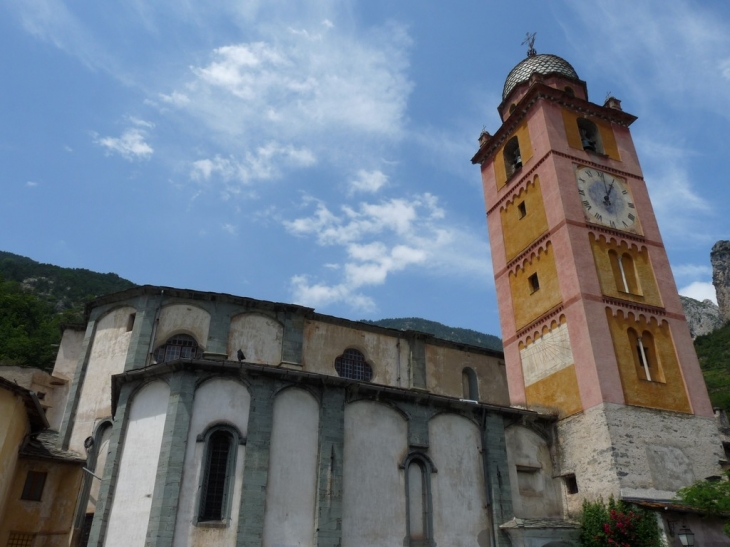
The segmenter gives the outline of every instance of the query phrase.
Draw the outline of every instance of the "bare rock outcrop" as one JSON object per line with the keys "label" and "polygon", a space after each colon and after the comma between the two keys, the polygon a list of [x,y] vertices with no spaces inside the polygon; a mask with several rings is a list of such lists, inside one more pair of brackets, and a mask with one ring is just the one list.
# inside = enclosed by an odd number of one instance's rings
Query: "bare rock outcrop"
{"label": "bare rock outcrop", "polygon": [[720,316],[720,311],[718,306],[708,299],[700,301],[684,296],[680,296],[680,298],[690,331],[692,338],[710,333],[724,324]]}
{"label": "bare rock outcrop", "polygon": [[713,247],[710,254],[713,271],[713,282],[716,292],[721,320],[723,324],[730,320],[730,241],[722,240],[716,243]]}

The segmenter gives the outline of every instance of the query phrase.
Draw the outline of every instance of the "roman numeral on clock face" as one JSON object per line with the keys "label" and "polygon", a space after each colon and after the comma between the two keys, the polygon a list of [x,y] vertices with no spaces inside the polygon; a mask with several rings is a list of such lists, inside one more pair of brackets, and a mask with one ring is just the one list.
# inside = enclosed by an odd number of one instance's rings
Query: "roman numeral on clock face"
{"label": "roman numeral on clock face", "polygon": [[635,216],[632,214],[630,213],[626,216],[632,221],[636,220],[635,219]]}
{"label": "roman numeral on clock face", "polygon": [[602,215],[600,213],[596,212],[594,216],[598,221],[601,221],[602,219]]}
{"label": "roman numeral on clock face", "polygon": [[635,208],[634,204],[630,202],[627,202],[627,206],[630,208]]}
{"label": "roman numeral on clock face", "polygon": [[590,210],[592,207],[589,201],[585,200],[583,200],[582,203],[587,210]]}

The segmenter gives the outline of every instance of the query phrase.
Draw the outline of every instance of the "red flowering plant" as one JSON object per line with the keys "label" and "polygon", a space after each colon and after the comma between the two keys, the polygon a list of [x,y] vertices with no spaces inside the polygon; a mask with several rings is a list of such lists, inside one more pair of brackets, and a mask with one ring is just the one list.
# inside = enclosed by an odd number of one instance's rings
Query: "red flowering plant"
{"label": "red flowering plant", "polygon": [[612,496],[606,505],[602,500],[592,502],[584,501],[581,519],[581,544],[585,547],[660,547],[660,533],[655,514],[646,509],[631,505],[621,501],[616,502]]}

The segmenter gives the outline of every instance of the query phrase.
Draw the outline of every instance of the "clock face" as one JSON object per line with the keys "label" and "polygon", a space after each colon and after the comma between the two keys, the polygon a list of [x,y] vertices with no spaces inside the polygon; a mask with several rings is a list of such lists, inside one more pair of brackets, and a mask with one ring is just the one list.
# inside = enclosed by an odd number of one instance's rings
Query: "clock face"
{"label": "clock face", "polygon": [[576,171],[578,190],[587,220],[599,224],[620,230],[637,231],[638,225],[636,210],[626,180],[592,168],[584,167],[578,167]]}

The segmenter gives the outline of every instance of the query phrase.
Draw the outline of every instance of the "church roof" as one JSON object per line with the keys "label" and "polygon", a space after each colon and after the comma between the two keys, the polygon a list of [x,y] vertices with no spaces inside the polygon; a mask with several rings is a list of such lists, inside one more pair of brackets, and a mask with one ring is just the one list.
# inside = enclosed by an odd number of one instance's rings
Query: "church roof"
{"label": "church roof", "polygon": [[514,67],[509,74],[506,79],[502,95],[502,100],[506,99],[509,94],[518,84],[528,81],[533,73],[538,73],[544,75],[557,73],[571,79],[579,80],[579,77],[574,68],[565,60],[558,56],[550,54],[535,54],[529,56]]}

